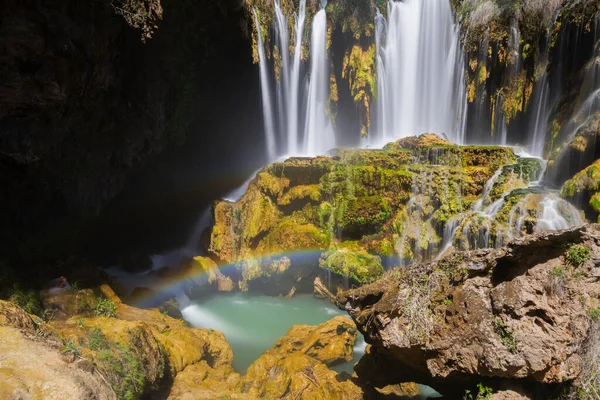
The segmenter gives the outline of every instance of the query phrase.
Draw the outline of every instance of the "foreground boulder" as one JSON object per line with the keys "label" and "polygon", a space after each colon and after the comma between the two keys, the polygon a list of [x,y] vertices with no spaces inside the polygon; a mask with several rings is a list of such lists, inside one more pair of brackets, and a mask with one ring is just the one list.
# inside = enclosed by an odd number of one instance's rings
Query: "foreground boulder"
{"label": "foreground boulder", "polygon": [[389,271],[376,283],[337,295],[338,305],[349,312],[371,347],[355,368],[361,381],[377,387],[412,381],[428,384],[447,396],[455,398],[483,381],[497,389],[518,382],[516,389],[549,396],[560,385],[576,383],[583,373],[598,374],[598,366],[585,361],[589,358],[586,343],[598,325],[593,322],[600,314],[600,285],[595,260],[600,259],[600,225],[592,225],[558,232],[549,232],[526,237],[500,249],[487,249],[454,254],[438,262]]}
{"label": "foreground boulder", "polygon": [[246,374],[242,377],[231,371],[229,365],[210,365],[204,361],[188,367],[181,373],[176,376],[169,399],[175,400],[228,398],[235,399],[278,399],[282,398],[299,399],[363,399],[362,391],[349,376],[337,374],[327,366],[351,360],[357,331],[353,322],[345,317],[338,316],[329,321],[317,326],[295,325],[267,351],[249,367]]}
{"label": "foreground boulder", "polygon": [[109,286],[104,285],[90,289],[67,287],[41,291],[41,302],[46,320],[27,313],[13,303],[0,301],[0,380],[5,383],[0,390],[0,398],[87,399],[139,399],[157,392],[168,394],[173,377],[189,369],[204,368],[208,374],[216,374],[230,379],[237,377],[232,368],[233,353],[223,334],[214,330],[188,328],[183,320],[174,319],[156,309],[139,309],[122,303]]}
{"label": "foreground boulder", "polygon": [[116,400],[117,398],[111,387],[104,381],[100,375],[89,371],[79,362],[75,363],[69,362],[63,358],[58,350],[59,341],[44,338],[44,334],[31,316],[14,304],[0,300],[0,383],[0,399],[54,399],[77,400],[87,398],[94,398],[100,400]]}

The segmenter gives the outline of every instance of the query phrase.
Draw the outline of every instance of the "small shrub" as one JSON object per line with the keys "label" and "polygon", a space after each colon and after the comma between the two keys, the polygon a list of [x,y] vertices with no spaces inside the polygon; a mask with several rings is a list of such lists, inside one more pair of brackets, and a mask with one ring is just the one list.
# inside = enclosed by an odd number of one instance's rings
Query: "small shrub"
{"label": "small shrub", "polygon": [[67,340],[64,344],[61,350],[61,353],[64,354],[70,353],[74,355],[73,356],[77,358],[80,357],[82,349],[81,347],[76,345],[72,340]]}
{"label": "small shrub", "polygon": [[566,251],[564,257],[566,264],[572,267],[578,267],[587,261],[591,258],[591,252],[589,248],[583,245],[570,245]]}
{"label": "small shrub", "polygon": [[494,331],[499,335],[504,346],[506,346],[509,350],[513,352],[517,350],[517,343],[513,331],[509,329],[501,319],[497,317],[494,321]]}
{"label": "small shrub", "polygon": [[581,358],[581,373],[578,378],[579,383],[577,386],[573,385],[570,390],[562,398],[566,400],[598,400],[600,392],[600,308],[590,311],[590,315],[593,321],[586,342],[584,343],[580,352]]}
{"label": "small shrub", "polygon": [[21,289],[16,285],[11,291],[10,300],[11,301],[18,306],[28,313],[33,315],[42,316],[42,308],[38,293],[34,290],[30,290],[26,291]]}
{"label": "small shrub", "polygon": [[146,377],[141,363],[129,346],[116,343],[114,348],[100,351],[97,357],[97,361],[100,371],[107,377],[119,399],[135,400],[141,398],[146,386]]}
{"label": "small shrub", "polygon": [[88,339],[87,347],[92,350],[97,351],[107,349],[111,346],[105,336],[99,328],[95,328],[89,336]]}
{"label": "small shrub", "polygon": [[463,400],[491,400],[492,398],[493,392],[491,388],[487,386],[482,383],[478,383],[477,386],[478,392],[476,396],[474,397],[470,390],[466,391],[464,397],[463,395]]}
{"label": "small shrub", "polygon": [[557,266],[548,271],[548,281],[546,284],[546,290],[551,294],[562,296],[564,293],[565,284],[567,280],[567,271],[561,266]]}
{"label": "small shrub", "polygon": [[407,283],[410,289],[408,293],[404,292],[399,293],[396,302],[406,320],[410,321],[410,329],[405,333],[412,344],[428,343],[430,333],[434,327],[442,322],[443,318],[438,314],[434,313],[434,306],[430,300],[442,289],[442,281],[445,277],[443,273],[434,271],[432,274],[417,278],[408,278]]}
{"label": "small shrub", "polygon": [[78,292],[80,289],[79,285],[77,281],[75,281],[69,286],[68,290],[72,292]]}
{"label": "small shrub", "polygon": [[109,299],[102,298],[99,299],[95,308],[95,315],[100,316],[111,318],[116,318],[116,306],[113,301]]}

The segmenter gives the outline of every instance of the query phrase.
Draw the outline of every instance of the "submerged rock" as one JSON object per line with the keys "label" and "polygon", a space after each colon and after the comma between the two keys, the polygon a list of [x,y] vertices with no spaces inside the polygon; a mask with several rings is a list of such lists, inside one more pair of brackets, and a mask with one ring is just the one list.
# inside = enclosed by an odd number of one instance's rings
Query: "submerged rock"
{"label": "submerged rock", "polygon": [[590,225],[563,231],[542,233],[511,242],[507,247],[458,253],[440,261],[387,272],[378,282],[337,295],[339,307],[348,311],[371,347],[355,368],[360,380],[376,387],[412,381],[428,384],[448,397],[462,396],[465,389],[473,389],[477,383],[484,381],[495,387],[508,380],[549,395],[556,385],[573,383],[582,372],[583,345],[592,327],[591,312],[600,306],[600,283],[593,273],[595,266],[591,260],[600,257],[599,225]]}

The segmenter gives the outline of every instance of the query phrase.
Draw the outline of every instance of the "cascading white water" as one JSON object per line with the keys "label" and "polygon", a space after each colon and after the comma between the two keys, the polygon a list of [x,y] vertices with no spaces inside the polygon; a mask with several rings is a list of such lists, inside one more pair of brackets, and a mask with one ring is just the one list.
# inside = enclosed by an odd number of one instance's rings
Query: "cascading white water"
{"label": "cascading white water", "polygon": [[311,155],[321,153],[335,146],[335,138],[330,119],[327,114],[327,105],[329,97],[329,80],[326,43],[327,39],[327,24],[326,11],[323,9],[315,15],[313,22],[311,40],[311,59],[310,80],[307,109],[304,153]]}
{"label": "cascading white water", "polygon": [[287,154],[298,154],[299,136],[299,102],[300,90],[299,92],[302,46],[302,41],[306,16],[306,0],[301,0],[299,12],[295,20],[295,31],[296,33],[294,55],[292,69],[291,73],[289,107],[288,116],[288,125],[287,127],[288,133]]}
{"label": "cascading white water", "polygon": [[464,67],[458,27],[454,24],[452,11],[449,2],[445,0],[406,0],[401,2],[390,0],[388,4],[388,22],[379,12],[375,20],[376,30],[378,93],[377,103],[376,132],[371,141],[378,142],[428,132],[444,134],[453,142],[462,143],[465,137],[464,126],[466,92],[464,82]]}
{"label": "cascading white water", "polygon": [[276,147],[272,104],[267,61],[265,57],[263,41],[258,17],[256,10],[253,10],[256,25],[258,33],[258,42],[259,64],[263,114],[267,148],[267,155],[269,159],[273,159],[276,155]]}
{"label": "cascading white water", "polygon": [[[335,146],[335,136],[331,121],[327,113],[329,98],[329,84],[327,46],[327,21],[325,9],[326,1],[321,2],[322,9],[313,17],[310,47],[310,65],[308,69],[304,67],[302,59],[302,44],[306,22],[306,0],[300,1],[298,10],[294,17],[294,27],[290,29],[288,16],[284,13],[279,0],[274,0],[274,13],[275,17],[273,42],[278,50],[272,49],[277,58],[274,77],[269,75],[264,56],[263,42],[260,36],[258,42],[261,70],[261,78],[263,94],[263,113],[265,117],[265,127],[270,162],[280,155],[313,155],[322,154]],[[271,103],[269,79],[273,79],[276,90],[276,104]],[[290,31],[294,31],[294,41],[290,42]],[[290,47],[294,49],[292,58],[290,61]],[[259,21],[255,12],[255,22],[258,26]],[[305,82],[307,89],[302,91]]]}
{"label": "cascading white water", "polygon": [[[536,226],[536,231],[556,230],[565,229],[571,226],[584,224],[577,209],[567,202],[559,198],[553,194],[549,194],[540,202],[541,210],[538,216]],[[562,206],[563,210],[560,209]]]}
{"label": "cascading white water", "polygon": [[[275,18],[275,38],[277,39],[278,53],[281,58],[281,64],[279,74],[279,79],[277,82],[277,96],[278,114],[281,116],[285,115],[285,111],[289,108],[285,106],[289,101],[288,95],[289,89],[289,77],[290,73],[289,60],[289,30],[287,18],[283,13],[280,3],[280,0],[274,0]],[[279,118],[279,131],[284,132],[287,127],[284,118]]]}

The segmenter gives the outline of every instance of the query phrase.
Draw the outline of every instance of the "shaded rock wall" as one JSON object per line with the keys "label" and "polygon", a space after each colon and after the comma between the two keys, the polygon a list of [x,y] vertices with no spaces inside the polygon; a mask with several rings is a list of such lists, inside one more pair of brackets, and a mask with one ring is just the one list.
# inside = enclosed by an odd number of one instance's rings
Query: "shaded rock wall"
{"label": "shaded rock wall", "polygon": [[[243,105],[230,102],[221,110],[216,107],[215,94],[221,93],[228,76],[211,63],[223,62],[222,55],[232,50],[231,45],[247,48],[243,38],[245,27],[237,1],[198,3],[194,1],[130,1],[122,2],[98,1],[87,4],[75,1],[10,1],[0,4],[0,210],[0,239],[3,243],[0,258],[16,261],[43,259],[73,251],[72,242],[83,223],[102,212],[124,189],[145,195],[157,188],[168,194],[175,185],[168,180],[186,165],[173,162],[172,174],[140,173],[142,167],[152,172],[158,155],[167,152],[171,160],[176,159],[181,144],[192,138],[197,145],[198,154],[183,153],[186,160],[208,153],[207,147],[226,147],[230,144],[216,134],[224,126],[212,121],[219,115],[227,115]],[[248,86],[242,81],[238,90],[253,92],[256,88],[253,74]]]}

